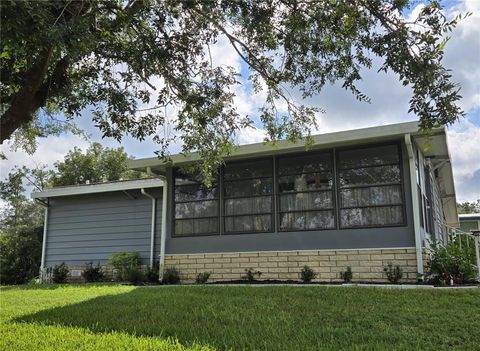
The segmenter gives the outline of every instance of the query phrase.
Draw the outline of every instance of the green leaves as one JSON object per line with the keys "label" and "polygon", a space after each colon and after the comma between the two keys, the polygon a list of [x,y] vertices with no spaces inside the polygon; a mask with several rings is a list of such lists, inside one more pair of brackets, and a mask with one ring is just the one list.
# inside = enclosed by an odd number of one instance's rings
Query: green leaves
{"label": "green leaves", "polygon": [[[291,98],[291,88],[298,89],[304,99],[322,92],[326,83],[339,83],[359,100],[368,102],[369,98],[357,85],[364,69],[372,66],[372,53],[384,59],[382,71],[395,71],[403,85],[413,88],[409,111],[418,116],[424,129],[455,122],[463,113],[459,106],[459,89],[442,63],[448,33],[468,14],[447,19],[440,4],[434,1],[426,5],[412,23],[399,15],[411,4],[406,0],[305,1],[289,0],[253,1],[113,1],[56,1],[45,3],[26,1],[2,1],[2,50],[0,64],[2,80],[0,87],[3,132],[35,123],[37,109],[48,109],[50,114],[57,112],[72,118],[90,108],[95,123],[106,136],[121,140],[125,134],[141,140],[151,137],[159,143],[159,156],[167,158],[170,144],[181,142],[183,154],[198,152],[202,159],[201,166],[205,175],[220,164],[223,157],[234,149],[234,137],[237,131],[252,123],[252,117],[241,115],[235,106],[234,95],[239,73],[233,67],[213,66],[209,46],[224,38],[249,68],[248,77],[255,92],[265,91],[266,101],[255,115],[267,131],[269,141],[288,138],[295,141],[310,134],[322,107],[308,106]],[[26,73],[38,66],[47,47],[52,49],[47,66],[33,96],[20,99],[18,95],[32,84]],[[46,129],[33,128],[25,140],[52,132]],[[4,132],[2,140],[12,137],[10,132]]]}

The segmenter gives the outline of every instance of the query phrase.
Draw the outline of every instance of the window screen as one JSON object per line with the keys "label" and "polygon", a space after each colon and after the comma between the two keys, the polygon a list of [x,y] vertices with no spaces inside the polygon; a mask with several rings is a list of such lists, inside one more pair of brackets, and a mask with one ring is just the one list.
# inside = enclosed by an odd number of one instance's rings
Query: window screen
{"label": "window screen", "polygon": [[272,159],[261,160],[246,162],[227,164],[225,168],[223,181],[224,191],[224,224],[226,233],[255,232],[269,232],[273,230],[272,222],[273,196],[273,166]]}
{"label": "window screen", "polygon": [[219,232],[219,212],[218,179],[213,181],[212,187],[208,188],[203,184],[199,176],[194,176],[181,173],[177,171],[175,175],[174,200],[175,226],[174,231],[176,236],[215,234]]}
{"label": "window screen", "polygon": [[300,230],[309,230],[334,228],[335,224],[333,193],[332,158],[330,153],[304,156],[297,156],[280,158],[278,162],[278,189],[279,211],[279,229],[283,231]]}
{"label": "window screen", "polygon": [[399,145],[385,145],[380,146],[348,150],[338,152],[338,186],[340,227],[345,228],[396,225],[404,223],[403,199]]}

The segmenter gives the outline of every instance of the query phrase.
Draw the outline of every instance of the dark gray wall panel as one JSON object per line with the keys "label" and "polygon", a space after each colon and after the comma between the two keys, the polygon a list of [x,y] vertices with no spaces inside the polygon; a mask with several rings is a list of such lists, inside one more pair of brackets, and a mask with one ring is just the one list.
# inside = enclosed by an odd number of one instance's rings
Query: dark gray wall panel
{"label": "dark gray wall panel", "polygon": [[[49,210],[47,242],[46,249],[46,267],[64,262],[68,265],[82,265],[91,261],[103,264],[107,263],[113,253],[126,251],[140,253],[143,263],[148,263],[150,252],[151,218],[151,200],[135,190],[129,192],[133,199],[122,192],[115,192],[51,198]],[[157,197],[157,203],[155,237],[155,257],[159,254],[162,196],[161,189],[150,189],[146,191]]]}
{"label": "dark gray wall panel", "polygon": [[[346,229],[294,232],[282,232],[251,234],[241,234],[235,235],[229,234],[209,236],[171,237],[172,227],[171,212],[173,189],[169,186],[169,197],[168,222],[169,233],[167,236],[166,253],[171,254],[214,252],[235,252],[289,250],[342,249],[404,247],[414,247],[415,243],[413,227],[413,218],[408,159],[407,153],[403,140],[401,140],[403,175],[403,185],[406,213],[406,225],[402,226],[377,228]],[[172,173],[170,169],[168,175],[170,185],[172,180]]]}

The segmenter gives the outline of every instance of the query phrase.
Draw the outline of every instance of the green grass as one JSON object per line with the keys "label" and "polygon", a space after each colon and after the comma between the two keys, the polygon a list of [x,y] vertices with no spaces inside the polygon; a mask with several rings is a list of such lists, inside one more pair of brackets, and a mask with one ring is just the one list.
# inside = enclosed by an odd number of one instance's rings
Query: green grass
{"label": "green grass", "polygon": [[9,287],[0,289],[0,350],[248,350],[338,350],[342,349],[365,350],[452,350],[480,350],[480,289],[464,290],[390,290],[367,288],[288,287],[232,287],[210,286],[148,287],[142,288],[106,285],[72,285],[45,287]]}

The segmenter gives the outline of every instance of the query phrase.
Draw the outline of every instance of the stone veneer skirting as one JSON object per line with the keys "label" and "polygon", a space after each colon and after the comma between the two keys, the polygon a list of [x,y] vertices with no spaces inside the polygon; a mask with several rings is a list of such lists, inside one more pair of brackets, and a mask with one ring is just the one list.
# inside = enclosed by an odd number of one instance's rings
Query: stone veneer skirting
{"label": "stone veneer skirting", "polygon": [[225,281],[241,279],[245,274],[245,269],[251,268],[263,272],[259,280],[300,280],[300,272],[305,265],[310,266],[317,274],[316,282],[341,282],[340,272],[345,271],[347,266],[352,267],[353,277],[352,282],[387,282],[386,276],[383,270],[389,263],[400,266],[404,272],[402,282],[417,282],[417,276],[415,248],[389,248],[387,249],[331,250],[285,251],[259,252],[189,254],[165,255],[165,267],[174,267],[178,269],[183,282],[193,282],[198,274],[204,272],[211,272],[209,281]]}

